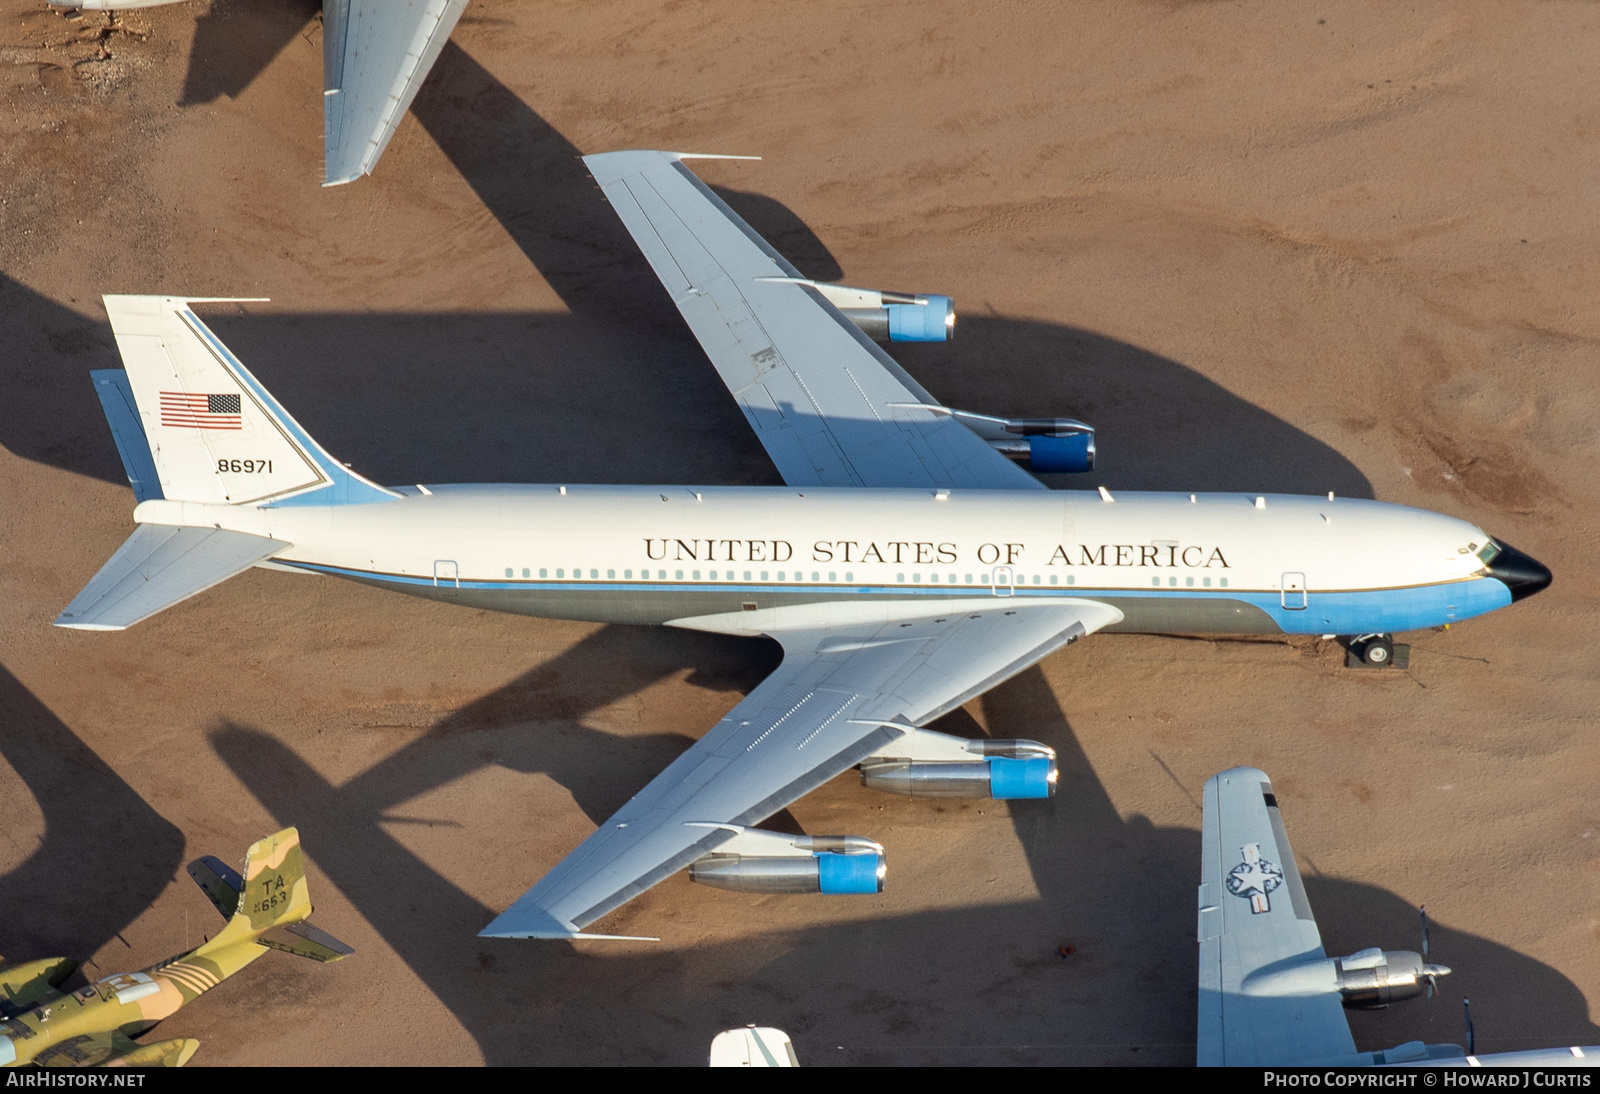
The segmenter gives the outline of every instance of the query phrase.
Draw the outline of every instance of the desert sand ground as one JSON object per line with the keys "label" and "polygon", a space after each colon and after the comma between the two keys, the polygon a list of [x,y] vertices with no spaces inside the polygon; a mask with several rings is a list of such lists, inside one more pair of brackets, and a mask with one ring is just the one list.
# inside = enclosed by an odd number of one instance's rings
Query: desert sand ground
{"label": "desert sand ground", "polygon": [[[1434,915],[1433,957],[1455,967],[1440,1000],[1352,1018],[1360,1047],[1460,1038],[1459,998],[1472,997],[1481,1051],[1600,1041],[1588,1004],[1600,993],[1597,492],[1600,109],[1594,55],[1600,9],[1588,3],[836,3],[475,0],[372,179],[322,191],[318,9],[306,0],[223,0],[69,21],[36,0],[0,0],[0,795],[0,948],[8,957],[83,954],[96,975],[158,961],[219,922],[182,867],[292,822],[304,833],[319,923],[359,952],[329,968],[274,953],[161,1028],[204,1042],[194,1064],[700,1063],[716,1030],[753,1021],[787,1028],[804,1063],[1182,1063],[1193,1061],[1199,789],[1213,771],[1248,762],[1272,774],[1330,952],[1417,946],[1416,903]],[[953,343],[894,352],[948,403],[990,413],[1076,415],[1099,426],[1100,471],[1052,486],[1342,493],[1423,506],[1476,521],[1554,568],[1549,592],[1446,632],[1416,634],[1410,671],[1348,671],[1332,642],[1100,636],[1060,653],[947,720],[942,729],[1040,738],[1061,750],[1062,789],[1050,803],[911,802],[836,780],[772,823],[879,837],[891,857],[888,891],[873,899],[745,897],[669,880],[601,924],[662,944],[482,941],[474,934],[772,668],[777,647],[711,636],[488,615],[320,578],[254,571],[122,634],[67,633],[49,623],[131,530],[131,496],[86,373],[119,364],[98,296],[109,291],[272,297],[272,303],[204,309],[222,336],[326,447],[378,481],[776,483],[774,470],[576,155],[633,146],[757,155],[762,163],[699,163],[696,169],[812,277],[954,295],[963,318]]]}

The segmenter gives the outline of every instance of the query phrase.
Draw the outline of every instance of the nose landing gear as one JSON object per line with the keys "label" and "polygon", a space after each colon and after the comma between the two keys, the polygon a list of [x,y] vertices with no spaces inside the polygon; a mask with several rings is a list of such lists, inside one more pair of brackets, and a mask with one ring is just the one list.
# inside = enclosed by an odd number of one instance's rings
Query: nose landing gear
{"label": "nose landing gear", "polygon": [[1367,634],[1355,636],[1340,636],[1339,641],[1347,651],[1346,666],[1353,668],[1408,668],[1410,646],[1394,643],[1392,634]]}

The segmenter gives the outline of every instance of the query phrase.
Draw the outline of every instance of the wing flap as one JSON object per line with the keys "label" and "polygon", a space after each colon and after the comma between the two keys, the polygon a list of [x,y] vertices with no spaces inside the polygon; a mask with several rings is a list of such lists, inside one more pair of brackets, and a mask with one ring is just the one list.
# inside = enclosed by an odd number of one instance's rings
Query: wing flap
{"label": "wing flap", "polygon": [[947,487],[1042,490],[1043,486],[950,416],[919,408],[929,396],[687,169],[675,153],[636,151],[588,156],[585,161],[733,395],[787,483],[798,486]]}
{"label": "wing flap", "polygon": [[53,623],[60,627],[88,630],[121,630],[210,588],[291,545],[281,541],[228,530],[141,524]]}
{"label": "wing flap", "polygon": [[783,665],[482,932],[487,936],[566,938],[732,838],[733,833],[706,824],[753,825],[961,701],[983,682],[989,687],[1074,638],[1120,619],[1115,609],[1082,600],[1018,607],[992,599],[944,603],[941,614],[842,628],[770,629],[786,650]]}

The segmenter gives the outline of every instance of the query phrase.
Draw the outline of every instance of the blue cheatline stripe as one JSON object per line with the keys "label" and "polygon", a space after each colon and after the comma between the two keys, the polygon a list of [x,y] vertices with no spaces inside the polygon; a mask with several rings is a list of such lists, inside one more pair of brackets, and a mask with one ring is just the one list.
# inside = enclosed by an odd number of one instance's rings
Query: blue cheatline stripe
{"label": "blue cheatline stripe", "polygon": [[1475,617],[1511,604],[1510,589],[1496,579],[1482,578],[1409,588],[1310,593],[1306,610],[1284,609],[1278,591],[1195,589],[1181,588],[1145,589],[1088,588],[1081,586],[1017,587],[1014,596],[993,596],[989,586],[782,584],[594,580],[452,580],[351,569],[300,561],[278,560],[282,564],[311,571],[400,586],[448,587],[471,591],[569,591],[694,593],[785,594],[826,592],[909,597],[958,594],[991,595],[999,606],[1010,600],[1064,598],[1093,600],[1147,598],[1217,599],[1245,602],[1267,613],[1285,633],[1322,634],[1357,634],[1416,630]]}
{"label": "blue cheatline stripe", "polygon": [[334,459],[297,423],[268,391],[191,310],[185,309],[181,314],[186,324],[207,344],[236,379],[247,387],[330,481],[330,485],[269,503],[265,507],[281,507],[310,504],[321,505],[335,504],[346,505],[395,500],[400,496],[355,477]]}

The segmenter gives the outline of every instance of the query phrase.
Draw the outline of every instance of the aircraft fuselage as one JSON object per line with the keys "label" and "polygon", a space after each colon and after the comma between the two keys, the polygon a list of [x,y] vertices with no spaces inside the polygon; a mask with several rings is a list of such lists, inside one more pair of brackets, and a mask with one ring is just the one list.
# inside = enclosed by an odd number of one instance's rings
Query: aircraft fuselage
{"label": "aircraft fuselage", "polygon": [[617,623],[661,624],[692,617],[824,602],[989,596],[1094,599],[1115,605],[1126,618],[1110,630],[1163,633],[1372,633],[1411,630],[1468,619],[1511,603],[1514,590],[1478,556],[1494,549],[1486,532],[1467,522],[1425,510],[1369,500],[1288,495],[1121,493],[955,490],[645,486],[459,485],[399,488],[402,499],[359,505],[282,504],[259,508],[165,501],[145,501],[134,514],[141,523],[211,525],[292,543],[267,565],[331,574],[419,596],[534,616]]}

